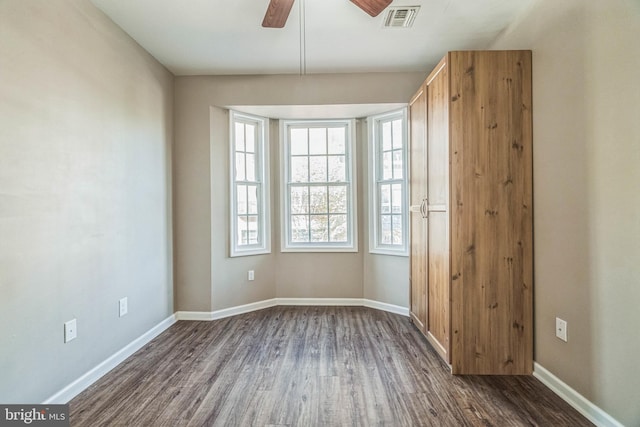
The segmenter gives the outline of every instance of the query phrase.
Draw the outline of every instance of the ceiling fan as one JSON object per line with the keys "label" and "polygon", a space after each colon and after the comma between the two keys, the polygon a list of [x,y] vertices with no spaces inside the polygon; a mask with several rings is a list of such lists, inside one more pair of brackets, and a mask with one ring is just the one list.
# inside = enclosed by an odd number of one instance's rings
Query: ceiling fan
{"label": "ceiling fan", "polygon": [[[263,20],[262,25],[263,27],[272,28],[283,28],[286,22],[293,4],[295,0],[270,0],[270,2]],[[349,0],[371,16],[374,17],[381,13],[388,5],[392,3],[392,0]]]}

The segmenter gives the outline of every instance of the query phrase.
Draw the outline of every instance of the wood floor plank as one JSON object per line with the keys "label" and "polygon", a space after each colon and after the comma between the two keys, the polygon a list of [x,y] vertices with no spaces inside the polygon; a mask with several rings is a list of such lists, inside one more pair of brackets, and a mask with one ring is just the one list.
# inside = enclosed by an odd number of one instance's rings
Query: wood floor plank
{"label": "wood floor plank", "polygon": [[590,426],[589,422],[533,377],[453,376],[416,328],[405,317],[364,307],[275,307],[211,322],[178,322],[70,402],[71,426],[437,426]]}

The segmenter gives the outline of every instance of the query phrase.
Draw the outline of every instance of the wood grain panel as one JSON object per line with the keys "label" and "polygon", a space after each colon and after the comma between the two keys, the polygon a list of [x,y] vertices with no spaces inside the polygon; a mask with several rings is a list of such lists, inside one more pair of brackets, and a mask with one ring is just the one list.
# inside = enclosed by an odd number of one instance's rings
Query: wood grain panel
{"label": "wood grain panel", "polygon": [[445,63],[440,63],[436,73],[431,75],[427,84],[427,153],[428,165],[427,170],[428,206],[442,205],[447,206],[449,202],[449,113],[448,109],[449,99],[449,91],[448,68]]}
{"label": "wood grain panel", "polygon": [[428,202],[427,206],[428,216],[428,276],[427,289],[428,301],[427,310],[428,316],[427,331],[430,341],[436,341],[433,345],[446,361],[450,362],[450,279],[449,214],[448,210],[449,198],[449,132],[448,91],[449,87],[448,68],[445,62],[441,62],[427,80],[427,162]]}
{"label": "wood grain panel", "polygon": [[402,316],[362,307],[274,307],[264,310],[209,322],[180,321],[103,377],[70,402],[70,421],[72,426],[392,426],[591,426],[589,422],[533,377],[451,376],[447,367],[425,341],[424,336]]}
{"label": "wood grain panel", "polygon": [[[411,318],[419,329],[426,333],[427,309],[427,224],[421,212],[411,211],[410,216],[410,228],[411,232],[410,241],[410,312]],[[421,206],[426,196],[427,189],[426,181],[426,92],[422,86],[409,103],[410,140],[409,145],[409,151],[410,165],[409,170],[410,206]]]}
{"label": "wood grain panel", "polygon": [[429,249],[428,262],[428,309],[427,336],[446,362],[450,362],[450,312],[449,259],[448,212],[429,211],[429,224],[428,239]]}
{"label": "wood grain panel", "polygon": [[451,92],[450,96],[452,169],[451,205],[452,342],[452,369],[454,373],[530,374],[532,370],[532,145],[531,120],[531,51],[526,51],[450,52]]}

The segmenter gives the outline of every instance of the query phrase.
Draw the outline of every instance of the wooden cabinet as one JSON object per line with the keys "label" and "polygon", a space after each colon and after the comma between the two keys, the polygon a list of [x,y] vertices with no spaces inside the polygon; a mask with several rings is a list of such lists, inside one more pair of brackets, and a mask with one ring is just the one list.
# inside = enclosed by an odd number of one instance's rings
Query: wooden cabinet
{"label": "wooden cabinet", "polygon": [[411,264],[411,318],[439,354],[449,363],[454,374],[531,374],[533,366],[532,177],[531,68],[531,51],[470,51],[448,53],[429,76],[410,104]]}

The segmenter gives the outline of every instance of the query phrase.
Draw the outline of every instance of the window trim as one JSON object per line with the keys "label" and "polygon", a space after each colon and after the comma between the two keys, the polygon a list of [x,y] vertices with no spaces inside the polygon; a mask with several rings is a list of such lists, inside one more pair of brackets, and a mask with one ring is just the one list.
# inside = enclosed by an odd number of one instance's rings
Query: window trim
{"label": "window trim", "polygon": [[[300,252],[347,253],[358,252],[357,193],[357,180],[356,123],[355,119],[312,120],[294,120],[282,119],[279,121],[280,133],[280,208],[281,252]],[[289,167],[288,130],[291,126],[318,127],[326,127],[338,124],[347,127],[345,147],[347,171],[348,195],[348,203],[350,208],[347,219],[351,232],[346,243],[316,242],[294,243],[290,242],[290,225],[289,196],[287,176]]]}
{"label": "window trim", "polygon": [[[271,235],[270,202],[269,141],[268,137],[269,119],[235,111],[229,109],[229,181],[230,187],[229,191],[230,223],[230,257],[236,257],[266,254],[271,253]],[[262,243],[254,245],[249,245],[245,248],[238,245],[237,236],[237,201],[235,171],[235,122],[255,124],[257,128],[256,137],[256,178],[260,185],[261,190],[258,195],[258,210],[259,222],[262,232]]]}
{"label": "window trim", "polygon": [[[408,117],[407,108],[400,109],[372,116],[367,118],[368,130],[368,150],[369,224],[369,253],[409,257],[409,204],[408,199],[409,191],[408,132]],[[378,207],[378,184],[381,180],[380,159],[379,153],[381,148],[380,131],[381,123],[402,118],[403,122],[403,177],[402,182],[403,186],[402,205],[404,209],[402,218],[403,234],[403,246],[384,245],[379,243],[379,237],[380,215]]]}

